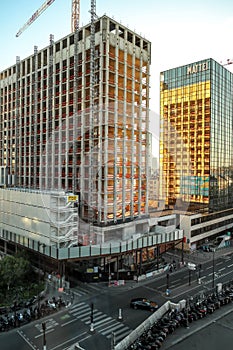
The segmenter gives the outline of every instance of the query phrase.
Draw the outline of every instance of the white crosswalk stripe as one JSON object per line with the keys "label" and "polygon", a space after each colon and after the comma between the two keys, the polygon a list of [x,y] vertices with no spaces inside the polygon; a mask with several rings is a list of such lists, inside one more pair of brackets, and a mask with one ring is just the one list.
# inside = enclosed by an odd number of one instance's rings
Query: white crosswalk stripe
{"label": "white crosswalk stripe", "polygon": [[[114,333],[116,341],[118,342],[131,332],[131,329],[122,322],[118,321],[98,310],[94,308],[93,312],[94,324],[94,329],[99,333],[106,337],[108,339],[112,337],[112,333]],[[83,302],[74,305],[69,309],[69,313],[86,324],[86,325],[90,325],[91,321],[90,318],[91,314],[91,310],[90,305]]]}
{"label": "white crosswalk stripe", "polygon": [[89,284],[85,285],[80,285],[73,287],[72,286],[72,291],[76,297],[80,297],[91,294],[96,294],[96,292],[99,292],[104,289],[103,288],[100,284],[100,286],[96,285]]}
{"label": "white crosswalk stripe", "polygon": [[89,292],[87,291],[81,290],[77,288],[78,289],[74,288],[73,287],[72,291],[75,296],[79,296],[79,297],[89,294]]}

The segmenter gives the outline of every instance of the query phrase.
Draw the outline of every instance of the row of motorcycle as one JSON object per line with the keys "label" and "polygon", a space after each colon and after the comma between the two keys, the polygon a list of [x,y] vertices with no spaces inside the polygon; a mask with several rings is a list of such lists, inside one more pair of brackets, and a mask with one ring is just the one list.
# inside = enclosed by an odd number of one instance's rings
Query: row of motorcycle
{"label": "row of motorcycle", "polygon": [[209,314],[211,314],[222,306],[228,304],[233,301],[233,286],[230,286],[218,293],[215,292],[207,295],[203,298],[195,301],[190,299],[186,304],[186,307],[180,310],[179,311],[175,309],[168,312],[160,319],[147,331],[142,334],[127,350],[157,350],[161,348],[164,342],[168,335],[174,333],[178,327],[184,327],[188,328],[192,322],[196,321],[205,317]]}
{"label": "row of motorcycle", "polygon": [[39,301],[35,299],[32,304],[25,302],[23,306],[21,302],[17,304],[15,302],[11,307],[5,308],[4,312],[2,309],[0,316],[0,332],[8,331],[11,329],[19,327],[26,324],[30,322],[46,316],[56,311],[62,307],[66,306],[66,302],[60,297],[52,297],[51,299],[47,299],[43,301],[41,300]]}

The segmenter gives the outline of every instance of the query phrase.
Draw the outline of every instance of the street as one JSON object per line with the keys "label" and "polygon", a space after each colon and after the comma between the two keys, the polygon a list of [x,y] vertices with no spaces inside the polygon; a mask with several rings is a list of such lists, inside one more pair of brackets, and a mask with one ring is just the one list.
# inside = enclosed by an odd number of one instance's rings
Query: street
{"label": "street", "polygon": [[[74,302],[68,307],[42,320],[38,320],[19,328],[0,334],[1,350],[8,350],[16,349],[21,350],[38,350],[43,349],[43,339],[42,322],[46,322],[46,342],[47,350],[63,350],[78,342],[85,350],[111,349],[111,345],[113,334],[116,344],[133,330],[149,316],[150,312],[143,310],[134,310],[129,307],[130,299],[138,297],[146,297],[157,302],[160,306],[169,299],[176,302],[192,296],[200,295],[218,283],[228,281],[233,279],[233,270],[232,272],[233,260],[232,255],[227,255],[210,260],[201,264],[201,268],[190,272],[187,268],[182,268],[170,273],[168,277],[166,272],[154,278],[150,278],[141,282],[130,281],[123,286],[115,287],[109,287],[105,284],[81,284],[72,289],[74,296]],[[91,304],[93,304],[93,330],[91,330]],[[171,293],[169,297],[165,293],[168,283]]]}

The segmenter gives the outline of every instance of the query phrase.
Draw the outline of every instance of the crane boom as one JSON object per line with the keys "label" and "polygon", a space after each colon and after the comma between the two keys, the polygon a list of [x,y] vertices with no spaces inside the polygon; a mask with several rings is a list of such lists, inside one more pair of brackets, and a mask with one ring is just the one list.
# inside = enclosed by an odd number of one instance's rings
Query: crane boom
{"label": "crane boom", "polygon": [[30,25],[48,8],[55,0],[46,0],[38,10],[34,12],[34,13],[30,18],[19,30],[16,35],[16,37],[19,37],[27,28]]}
{"label": "crane boom", "polygon": [[[19,37],[28,27],[29,26],[44,12],[55,0],[46,0],[39,9],[34,12],[34,13],[30,18],[19,30],[16,35],[16,37]],[[79,29],[80,8],[80,0],[72,0],[72,5],[71,24],[71,31],[73,32],[77,29]]]}
{"label": "crane boom", "polygon": [[221,66],[226,66],[232,64],[233,64],[233,59],[228,59],[224,62],[220,61],[220,63],[223,65]]}

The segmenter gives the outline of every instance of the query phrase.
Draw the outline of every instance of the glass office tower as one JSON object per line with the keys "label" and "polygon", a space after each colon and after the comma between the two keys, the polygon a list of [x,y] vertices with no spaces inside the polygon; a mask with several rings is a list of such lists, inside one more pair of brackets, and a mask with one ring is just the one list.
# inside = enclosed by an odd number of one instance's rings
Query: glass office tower
{"label": "glass office tower", "polygon": [[212,59],[207,59],[198,62],[168,70],[160,73],[160,113],[161,117],[160,146],[160,167],[161,171],[160,186],[160,198],[164,200],[165,206],[172,208],[186,208],[209,211],[223,210],[233,206],[233,194],[232,183],[233,173],[232,169],[233,141],[232,135],[233,121],[233,77],[232,73]]}

